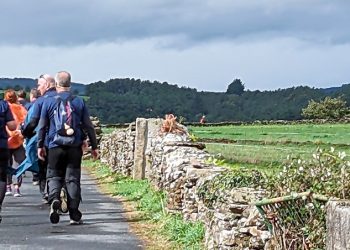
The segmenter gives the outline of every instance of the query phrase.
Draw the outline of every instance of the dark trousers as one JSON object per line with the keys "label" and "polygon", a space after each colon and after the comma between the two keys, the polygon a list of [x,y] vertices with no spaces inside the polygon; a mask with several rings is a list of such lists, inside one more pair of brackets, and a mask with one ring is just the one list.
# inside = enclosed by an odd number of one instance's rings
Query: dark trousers
{"label": "dark trousers", "polygon": [[[46,156],[45,159],[45,161],[43,161],[39,159],[38,162],[39,168],[39,172],[37,175],[37,176],[39,183],[39,190],[43,197],[43,199],[46,195],[45,188],[46,190],[47,185],[46,178],[47,172],[48,160],[48,156]],[[49,153],[48,150],[48,148],[46,148],[46,152]]]}
{"label": "dark trousers", "polygon": [[2,203],[4,199],[6,190],[7,169],[8,167],[9,157],[9,153],[8,149],[0,148],[0,211],[1,209]]}
{"label": "dark trousers", "polygon": [[81,199],[81,189],[80,185],[81,173],[81,167],[82,151],[81,147],[66,147],[62,146],[49,149],[48,158],[47,180],[48,184],[49,203],[56,199],[59,200],[60,198],[60,192],[65,182],[66,185],[67,195],[68,208],[69,212],[71,218],[76,216],[77,213],[81,213],[78,210]]}
{"label": "dark trousers", "polygon": [[5,148],[0,148],[0,181],[5,182],[7,181],[7,172],[9,165],[9,156],[10,158],[9,150]]}

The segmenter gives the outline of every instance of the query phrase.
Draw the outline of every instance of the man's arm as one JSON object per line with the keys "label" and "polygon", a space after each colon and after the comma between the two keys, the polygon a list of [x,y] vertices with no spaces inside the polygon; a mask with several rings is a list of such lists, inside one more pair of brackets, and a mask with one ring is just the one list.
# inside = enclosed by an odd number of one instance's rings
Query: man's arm
{"label": "man's arm", "polygon": [[41,100],[38,99],[38,100],[33,103],[33,107],[32,108],[33,110],[30,121],[27,123],[22,127],[22,133],[24,137],[30,138],[35,135],[35,129],[38,125],[40,118],[42,105]]}
{"label": "man's arm", "polygon": [[92,149],[97,149],[97,141],[96,136],[95,129],[90,119],[89,113],[84,102],[83,111],[83,119],[82,124],[83,128],[86,132],[89,138]]}
{"label": "man's arm", "polygon": [[86,131],[87,134],[89,138],[92,150],[91,153],[94,159],[96,159],[98,158],[97,141],[96,136],[95,129],[92,123],[90,118],[89,113],[86,107],[85,102],[83,102],[83,111],[82,109],[83,114],[83,118],[82,122],[83,130]]}
{"label": "man's arm", "polygon": [[37,147],[39,148],[43,148],[44,146],[45,141],[46,133],[48,127],[49,121],[48,112],[48,105],[45,103],[42,108],[41,111],[40,119],[38,123],[38,136]]}
{"label": "man's arm", "polygon": [[22,128],[22,133],[24,137],[30,138],[35,135],[35,129],[37,126],[39,122],[39,118],[31,118],[29,122],[25,124],[24,125]]}

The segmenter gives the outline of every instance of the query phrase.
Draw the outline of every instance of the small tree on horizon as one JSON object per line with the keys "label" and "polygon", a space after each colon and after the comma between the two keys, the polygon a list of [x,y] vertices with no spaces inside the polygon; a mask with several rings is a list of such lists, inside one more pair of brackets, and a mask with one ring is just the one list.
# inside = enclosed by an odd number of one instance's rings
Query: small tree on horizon
{"label": "small tree on horizon", "polygon": [[234,94],[240,96],[244,93],[244,87],[245,89],[244,85],[240,79],[236,79],[231,83],[230,83],[227,89],[226,93],[229,94]]}

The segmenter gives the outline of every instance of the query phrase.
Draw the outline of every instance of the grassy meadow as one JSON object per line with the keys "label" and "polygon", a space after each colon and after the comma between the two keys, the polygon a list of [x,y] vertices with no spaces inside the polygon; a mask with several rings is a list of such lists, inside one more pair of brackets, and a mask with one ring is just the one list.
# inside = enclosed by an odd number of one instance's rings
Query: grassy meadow
{"label": "grassy meadow", "polygon": [[[317,148],[328,149],[334,147],[336,151],[344,151],[347,155],[346,159],[350,160],[350,124],[297,124],[293,125],[248,125],[210,126],[188,126],[189,131],[197,141],[206,143],[206,150],[217,158],[224,158],[226,164],[233,168],[245,167],[246,168],[258,168],[270,172],[279,169],[287,159],[287,157],[294,158],[310,159]],[[103,133],[111,133],[116,128],[103,128]]]}
{"label": "grassy meadow", "polygon": [[350,125],[344,124],[297,124],[295,125],[256,125],[226,126],[193,126],[189,127],[190,132],[198,141],[202,141],[206,143],[206,150],[215,155],[220,155],[233,167],[241,167],[264,168],[268,170],[277,169],[282,166],[287,157],[300,157],[304,159],[310,159],[313,153],[318,147],[326,149],[334,147],[336,151],[343,151],[347,154],[347,158],[350,159]]}

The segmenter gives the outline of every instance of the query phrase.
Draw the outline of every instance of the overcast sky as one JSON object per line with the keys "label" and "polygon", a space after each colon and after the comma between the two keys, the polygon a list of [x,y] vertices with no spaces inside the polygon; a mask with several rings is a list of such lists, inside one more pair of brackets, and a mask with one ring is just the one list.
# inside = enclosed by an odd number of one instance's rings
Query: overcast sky
{"label": "overcast sky", "polygon": [[89,83],[117,78],[132,78],[171,83],[207,91],[224,92],[233,79],[240,78],[249,90],[272,90],[294,86],[326,87],[339,86],[350,81],[350,1],[344,0],[178,0],[36,0],[29,1],[16,0],[0,0],[0,77],[25,77],[36,78],[43,73],[53,74],[60,70],[70,71],[74,82]]}

